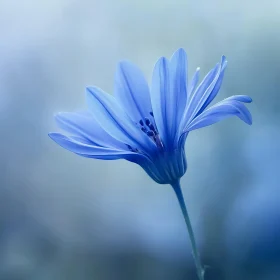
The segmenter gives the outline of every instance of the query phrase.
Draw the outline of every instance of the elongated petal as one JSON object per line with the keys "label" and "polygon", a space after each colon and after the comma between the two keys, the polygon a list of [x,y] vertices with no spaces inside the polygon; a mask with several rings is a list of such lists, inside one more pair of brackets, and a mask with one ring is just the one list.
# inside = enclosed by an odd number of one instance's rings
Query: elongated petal
{"label": "elongated petal", "polygon": [[201,83],[198,87],[193,96],[192,100],[190,101],[189,112],[189,116],[190,118],[194,117],[199,114],[200,110],[207,104],[209,104],[209,100],[213,101],[214,95],[215,97],[218,92],[217,88],[218,89],[220,88],[221,80],[222,76],[221,75],[223,72],[225,65],[226,62],[224,57],[223,56],[221,64],[217,64],[216,67],[209,72]]}
{"label": "elongated petal", "polygon": [[250,103],[252,102],[252,98],[246,95],[236,95],[229,97],[224,100],[234,100],[246,103]]}
{"label": "elongated petal", "polygon": [[82,138],[77,137],[73,138],[74,137],[68,137],[59,133],[49,133],[49,137],[62,147],[74,153],[84,157],[102,159],[107,160],[122,159],[128,159],[132,161],[140,157],[144,157],[144,156],[129,151],[125,151],[111,148],[107,148],[86,144]]}
{"label": "elongated petal", "polygon": [[170,87],[170,82],[169,63],[166,58],[163,57],[159,59],[154,68],[151,89],[151,98],[154,116],[158,131],[166,149],[172,149],[173,141],[172,135],[173,135],[176,127],[173,121],[173,113],[172,110],[176,109],[170,106],[172,98]]}
{"label": "elongated petal", "polygon": [[197,85],[199,80],[200,69],[199,66],[196,70],[196,71],[192,78],[187,91],[188,91],[188,100],[189,102],[190,98],[194,91]]}
{"label": "elongated petal", "polygon": [[246,123],[248,124],[252,124],[252,118],[250,112],[242,102],[234,100],[224,100],[215,105],[211,107],[205,111],[191,122],[185,129],[185,131],[189,131],[193,130],[213,124],[224,119],[232,116],[236,116],[238,117]]}
{"label": "elongated petal", "polygon": [[186,105],[187,101],[187,57],[186,52],[182,49],[180,49],[175,52],[171,58],[170,64],[171,88],[171,95],[170,104],[167,108],[171,111],[169,114],[172,119],[170,121],[175,124],[172,126],[173,130],[171,133],[170,137],[173,138],[178,130],[179,125],[181,121]]}
{"label": "elongated petal", "polygon": [[151,141],[129,118],[122,108],[118,104],[114,98],[114,97],[104,92],[96,87],[87,88],[87,101],[90,111],[105,131],[119,141],[132,146],[143,149],[146,151],[148,151],[154,148],[154,146]]}
{"label": "elongated petal", "polygon": [[57,122],[60,128],[64,130],[73,135],[79,136],[90,141],[92,145],[107,147],[112,147],[120,149],[124,149],[128,146],[117,140],[107,133],[93,117],[89,112],[72,113],[68,113],[60,113],[55,116]]}
{"label": "elongated petal", "polygon": [[115,90],[114,94],[116,99],[123,107],[129,115],[133,121],[138,122],[146,117],[149,117],[152,110],[148,85],[140,69],[133,64],[127,61],[124,61],[119,63],[116,73],[115,80]]}
{"label": "elongated petal", "polygon": [[184,115],[183,122],[185,127],[189,123],[198,115],[204,110],[217,94],[220,88],[226,63],[225,57],[222,57],[221,63],[216,65],[216,67],[211,70],[206,76],[195,91],[188,105]]}
{"label": "elongated petal", "polygon": [[199,85],[193,94],[190,101],[189,100],[188,105],[186,108],[184,116],[182,120],[183,123],[184,121],[184,126],[192,120],[196,114],[199,101],[211,83],[212,83],[216,76],[218,71],[219,65],[217,64],[215,68],[210,71]]}
{"label": "elongated petal", "polygon": [[179,125],[178,134],[177,136],[180,137],[177,139],[180,139],[181,136],[180,135],[184,129],[187,123],[189,116],[188,112],[190,112],[189,108],[189,104],[192,99],[192,96],[195,90],[199,80],[200,69],[199,66],[196,70],[196,71],[192,78],[187,90],[187,103],[182,117]]}
{"label": "elongated petal", "polygon": [[217,95],[219,91],[223,80],[224,74],[225,69],[227,65],[226,57],[224,56],[223,55],[221,61],[220,66],[219,73],[217,76],[217,77],[214,82],[214,86],[212,90],[210,86],[209,87],[203,96],[201,100],[200,105],[201,106],[197,114],[198,115],[202,112],[203,112],[216,96]]}

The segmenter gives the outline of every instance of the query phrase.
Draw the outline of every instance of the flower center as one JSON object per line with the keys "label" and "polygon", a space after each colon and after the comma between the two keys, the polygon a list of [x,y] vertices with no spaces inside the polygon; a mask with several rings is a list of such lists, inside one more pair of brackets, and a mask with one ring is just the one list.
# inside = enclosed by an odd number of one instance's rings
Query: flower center
{"label": "flower center", "polygon": [[163,144],[159,136],[159,134],[155,124],[153,112],[150,112],[150,118],[145,118],[140,120],[139,122],[142,132],[144,132],[154,143],[157,147],[161,149],[163,148]]}
{"label": "flower center", "polygon": [[[153,112],[150,112],[150,116],[149,118],[145,117],[144,119],[139,120],[139,122],[135,124],[137,124],[143,133],[145,133],[153,142],[156,146],[157,148],[162,149],[164,148],[163,144],[161,140],[155,123],[154,118]],[[127,145],[130,151],[134,152],[138,152],[140,151],[136,148],[134,148],[129,145]]]}

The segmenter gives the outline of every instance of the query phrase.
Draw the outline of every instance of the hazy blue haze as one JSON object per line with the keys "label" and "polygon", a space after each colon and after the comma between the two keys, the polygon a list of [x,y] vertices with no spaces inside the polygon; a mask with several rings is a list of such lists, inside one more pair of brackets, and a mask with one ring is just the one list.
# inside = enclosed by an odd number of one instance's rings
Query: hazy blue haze
{"label": "hazy blue haze", "polygon": [[255,101],[249,106],[255,122],[250,128],[235,118],[192,132],[188,139],[186,147],[188,170],[181,182],[198,241],[203,263],[210,265],[206,279],[232,279],[277,280],[280,276],[280,218],[279,172],[280,140],[279,121],[280,89],[280,5],[279,1],[162,1],[31,1],[1,0],[0,5],[0,123],[1,127],[0,190],[0,280],[91,279],[105,280],[158,279],[193,279],[195,275],[188,238],[178,205],[170,187],[154,183],[141,168],[124,161],[100,161],[81,158],[60,148],[49,139],[47,133],[56,129],[53,114],[59,111],[73,111],[86,108],[84,88],[89,85],[97,85],[112,94],[114,74],[118,60],[129,59],[140,67],[149,81],[155,61],[163,55],[168,57],[181,46],[187,51],[189,59],[189,73],[193,73],[197,66],[201,66],[201,76],[207,73],[223,54],[227,56],[228,65],[218,101],[235,94],[247,94]]}

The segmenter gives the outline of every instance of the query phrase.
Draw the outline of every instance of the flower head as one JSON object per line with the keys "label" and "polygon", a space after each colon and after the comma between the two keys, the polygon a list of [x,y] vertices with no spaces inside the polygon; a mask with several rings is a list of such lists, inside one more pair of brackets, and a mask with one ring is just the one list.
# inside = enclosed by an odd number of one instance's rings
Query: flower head
{"label": "flower head", "polygon": [[71,136],[67,136],[59,133],[50,133],[49,136],[57,143],[66,149],[84,157],[108,160],[123,159],[139,164],[155,181],[161,184],[172,184],[183,176],[187,168],[184,147],[187,135],[190,131],[213,124],[230,116],[236,116],[248,124],[252,124],[252,118],[250,112],[243,103],[248,103],[252,101],[250,97],[243,95],[232,96],[208,108],[208,106],[216,96],[221,86],[227,61],[223,55],[221,60],[206,76],[201,83],[197,86],[199,78],[199,67],[189,83],[187,76],[187,57],[184,49],[178,49],[169,60],[163,57],[158,60],[154,68],[150,89],[140,70],[134,65],[126,61],[120,62],[116,71],[114,96],[106,93],[96,87],[88,87],[86,92],[88,111],[73,113],[60,113],[56,115],[57,124]]}

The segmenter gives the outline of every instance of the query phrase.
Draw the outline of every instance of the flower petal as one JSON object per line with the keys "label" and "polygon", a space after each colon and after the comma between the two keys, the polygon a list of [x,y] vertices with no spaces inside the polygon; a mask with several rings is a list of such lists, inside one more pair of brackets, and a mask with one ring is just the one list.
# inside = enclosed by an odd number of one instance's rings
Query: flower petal
{"label": "flower petal", "polygon": [[119,63],[116,73],[115,80],[115,90],[114,94],[116,99],[123,107],[129,115],[133,121],[138,122],[140,120],[150,116],[151,108],[152,108],[151,103],[148,85],[140,69],[133,64],[127,61],[124,61]]}
{"label": "flower petal", "polygon": [[143,150],[149,151],[155,148],[152,142],[140,129],[136,124],[131,121],[123,109],[118,104],[112,95],[108,94],[104,92],[100,89],[96,87],[87,87],[87,101],[90,111],[93,115],[96,120],[108,134],[112,135],[117,140]]}
{"label": "flower petal", "polygon": [[173,121],[173,112],[172,112],[175,108],[171,107],[172,101],[172,97],[170,87],[170,81],[169,64],[168,60],[164,57],[159,59],[154,68],[151,89],[151,98],[154,116],[157,128],[161,138],[162,142],[164,143],[165,149],[173,149],[173,138],[174,132],[176,127]]}
{"label": "flower petal", "polygon": [[189,101],[192,94],[196,87],[199,80],[200,69],[199,66],[196,70],[195,74],[194,74],[192,79],[188,88],[188,101]]}
{"label": "flower petal", "polygon": [[200,109],[197,113],[198,116],[212,101],[215,98],[219,91],[223,80],[224,74],[225,69],[227,65],[227,61],[225,56],[222,56],[220,66],[219,73],[217,76],[217,77],[216,81],[212,90],[210,90],[211,88],[209,87],[205,93],[202,99],[201,98],[201,103],[202,107]]}
{"label": "flower petal", "polygon": [[98,146],[90,145],[85,142],[84,139],[77,137],[68,137],[59,133],[49,133],[49,137],[62,147],[74,153],[84,157],[108,160],[121,159],[127,159],[135,162],[142,157],[146,156],[139,154],[133,152],[110,148],[106,148]]}
{"label": "flower petal", "polygon": [[252,102],[252,98],[246,95],[236,95],[229,97],[224,100],[234,100],[246,103],[250,103]]}
{"label": "flower petal", "polygon": [[216,65],[206,76],[195,91],[189,103],[185,112],[185,115],[183,119],[184,125],[185,127],[189,123],[198,115],[203,111],[214,98],[217,94],[220,88],[224,72],[225,67],[227,63],[223,55],[221,63]]}
{"label": "flower petal", "polygon": [[197,117],[185,128],[185,132],[188,131],[194,130],[199,128],[211,125],[215,123],[231,116],[236,116],[238,117],[246,123],[250,125],[252,124],[252,117],[249,111],[244,104],[239,101],[238,101],[231,99],[226,99],[222,101],[211,107],[205,111]]}
{"label": "flower petal", "polygon": [[107,133],[93,117],[89,112],[85,112],[73,113],[63,112],[65,113],[60,113],[55,116],[55,118],[60,128],[64,130],[73,135],[79,136],[83,138],[88,140],[93,145],[107,147],[111,147],[121,149],[126,149],[127,146],[121,142],[117,140]]}
{"label": "flower petal", "polygon": [[185,51],[181,48],[175,52],[171,58],[170,65],[170,73],[171,93],[172,97],[170,100],[170,104],[167,108],[171,111],[169,115],[172,119],[170,121],[175,124],[172,127],[174,131],[171,131],[172,135],[169,136],[173,138],[177,132],[180,123],[184,112],[187,101],[187,56]]}

